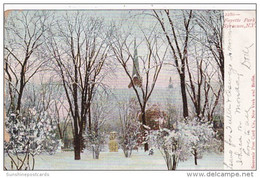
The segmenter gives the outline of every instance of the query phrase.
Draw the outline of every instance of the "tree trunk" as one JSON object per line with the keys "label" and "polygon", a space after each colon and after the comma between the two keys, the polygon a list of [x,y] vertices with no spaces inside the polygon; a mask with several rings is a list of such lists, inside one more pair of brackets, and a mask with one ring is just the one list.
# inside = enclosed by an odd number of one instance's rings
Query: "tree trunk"
{"label": "tree trunk", "polygon": [[79,135],[75,135],[74,140],[74,159],[76,160],[80,160],[81,159],[80,155],[81,151],[81,144],[79,143],[81,143]]}
{"label": "tree trunk", "polygon": [[100,146],[96,145],[92,147],[93,149],[93,159],[99,159],[100,149],[99,151],[99,147]]}
{"label": "tree trunk", "polygon": [[[145,125],[146,125],[145,110],[145,108],[143,108],[142,111],[142,124]],[[145,152],[149,150],[149,146],[147,142],[144,144],[144,150]],[[143,128],[144,132],[143,136],[145,137],[145,141],[147,141],[145,130],[146,132],[147,130],[144,126]]]}
{"label": "tree trunk", "polygon": [[20,87],[19,93],[18,96],[17,104],[16,111],[14,112],[18,112],[19,115],[21,107],[21,103],[23,92],[23,87]]}
{"label": "tree trunk", "polygon": [[177,164],[175,157],[175,155],[173,155],[172,158],[172,170],[176,170]]}
{"label": "tree trunk", "polygon": [[173,165],[172,170],[176,170],[177,164],[175,158],[173,161]]}
{"label": "tree trunk", "polygon": [[88,115],[88,120],[89,126],[88,127],[90,134],[91,132],[92,125],[91,127],[92,124],[91,121],[91,115],[90,110],[89,108]]}
{"label": "tree trunk", "polygon": [[197,152],[198,151],[194,150],[194,160],[196,166],[197,164]]}
{"label": "tree trunk", "polygon": [[33,161],[32,165],[32,169],[30,170],[34,170],[35,164],[35,159],[33,154],[32,156],[32,161]]}
{"label": "tree trunk", "polygon": [[[224,69],[224,65],[223,63],[220,67],[221,75],[223,83],[224,85],[224,73],[225,75]],[[224,62],[224,59],[223,60]]]}
{"label": "tree trunk", "polygon": [[124,154],[126,158],[127,158],[131,157],[132,151],[131,149],[124,149]]}
{"label": "tree trunk", "polygon": [[201,119],[201,112],[200,103],[198,99],[198,102],[195,107],[196,112],[196,116],[200,119]]}
{"label": "tree trunk", "polygon": [[185,78],[185,74],[180,74],[181,91],[183,106],[183,116],[184,118],[188,117],[188,107],[187,98],[186,91]]}
{"label": "tree trunk", "polygon": [[127,159],[129,156],[128,154],[128,150],[126,149],[124,149],[124,154]]}
{"label": "tree trunk", "polygon": [[144,146],[144,151],[148,151],[149,150],[149,146],[148,143],[145,143]]}

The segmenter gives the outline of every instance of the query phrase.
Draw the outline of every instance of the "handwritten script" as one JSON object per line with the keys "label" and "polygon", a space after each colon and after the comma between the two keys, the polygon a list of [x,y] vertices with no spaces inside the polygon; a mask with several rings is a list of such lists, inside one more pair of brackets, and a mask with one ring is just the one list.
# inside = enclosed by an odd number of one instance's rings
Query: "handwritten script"
{"label": "handwritten script", "polygon": [[255,130],[256,128],[255,119],[255,52],[256,48],[255,43],[255,11],[225,11],[224,26],[224,32],[225,70],[225,113],[224,130],[225,134],[224,141],[225,146],[224,155],[224,168],[234,170],[249,170],[256,169],[255,162],[256,141]]}

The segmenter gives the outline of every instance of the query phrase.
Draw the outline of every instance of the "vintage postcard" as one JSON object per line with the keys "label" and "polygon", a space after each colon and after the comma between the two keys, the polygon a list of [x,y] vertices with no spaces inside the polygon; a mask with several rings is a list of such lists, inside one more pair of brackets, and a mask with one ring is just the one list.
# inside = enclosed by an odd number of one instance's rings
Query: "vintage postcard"
{"label": "vintage postcard", "polygon": [[113,5],[69,4],[5,4],[3,25],[4,115],[3,126],[4,130],[3,157],[3,170],[9,174],[13,171],[51,171],[124,170],[189,171],[193,170],[224,171],[256,171],[256,165],[256,4],[217,4],[213,5],[205,4],[180,5],[176,4],[142,4],[119,4]]}

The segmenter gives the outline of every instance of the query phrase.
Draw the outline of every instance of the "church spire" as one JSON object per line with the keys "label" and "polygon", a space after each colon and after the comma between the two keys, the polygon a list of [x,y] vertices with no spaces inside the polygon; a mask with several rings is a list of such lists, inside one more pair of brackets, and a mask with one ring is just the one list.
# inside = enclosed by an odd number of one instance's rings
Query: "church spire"
{"label": "church spire", "polygon": [[172,79],[170,76],[168,88],[173,88],[173,84]]}
{"label": "church spire", "polygon": [[134,45],[134,49],[133,64],[133,70],[132,77],[133,77],[135,76],[140,77],[139,63],[138,58],[137,51],[136,40],[135,38]]}
{"label": "church spire", "polygon": [[[133,66],[132,79],[135,86],[141,87],[142,85],[142,79],[140,75],[139,63],[138,59],[137,48],[136,43],[136,39],[135,37],[134,44],[134,51],[133,62]],[[132,83],[130,81],[130,85],[129,83],[128,88],[131,88],[132,87]]]}

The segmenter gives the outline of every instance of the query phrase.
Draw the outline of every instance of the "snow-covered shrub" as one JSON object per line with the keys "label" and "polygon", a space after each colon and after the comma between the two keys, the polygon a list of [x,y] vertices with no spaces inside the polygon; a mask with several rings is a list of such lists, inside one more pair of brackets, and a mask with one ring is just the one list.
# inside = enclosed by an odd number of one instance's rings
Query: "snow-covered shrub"
{"label": "snow-covered shrub", "polygon": [[129,123],[125,123],[124,128],[122,128],[122,135],[119,137],[120,141],[119,143],[121,147],[123,150],[125,157],[130,157],[132,153],[132,151],[136,146],[137,148],[138,143],[138,139],[140,135],[140,125],[141,125],[138,121],[132,120],[131,120],[127,122]]}
{"label": "snow-covered shrub", "polygon": [[194,162],[196,166],[197,164],[197,160],[198,158],[202,158],[203,154],[204,153],[208,151],[217,151],[219,146],[221,145],[219,140],[216,139],[216,133],[213,129],[213,125],[207,122],[202,122],[198,120],[200,119],[194,118],[189,120],[185,123],[182,123],[179,125],[179,129],[182,130],[182,134],[188,139],[187,141],[188,147],[191,153],[194,157]]}
{"label": "snow-covered shrub", "polygon": [[94,130],[90,132],[87,132],[86,136],[85,134],[86,145],[87,149],[91,151],[93,155],[93,159],[99,159],[99,155],[101,150],[102,145],[105,143],[105,134],[101,131]]}
{"label": "snow-covered shrub", "polygon": [[124,102],[118,103],[119,107],[119,111],[120,129],[119,143],[124,153],[125,157],[131,157],[132,151],[132,150],[138,146],[138,140],[141,135],[141,124],[138,120],[139,109],[138,109],[136,105],[136,100],[132,99],[127,102]]}
{"label": "snow-covered shrub", "polygon": [[168,170],[176,170],[178,162],[187,160],[189,153],[187,147],[187,138],[184,138],[182,134],[178,129],[173,130],[165,129],[167,128],[162,128],[162,129],[151,132],[149,136],[149,140],[151,144],[159,149],[165,160]]}
{"label": "snow-covered shrub", "polygon": [[[24,116],[14,114],[10,114],[10,115],[6,120],[6,127],[7,131],[10,135],[10,141],[5,143],[5,149],[4,147],[5,152],[11,160],[11,164],[15,166],[15,169],[20,170],[24,169],[27,170],[34,169],[35,160],[34,157],[39,154],[43,152],[47,152],[51,154],[55,153],[58,146],[58,140],[56,139],[56,135],[55,130],[56,124],[52,123],[51,118],[49,118],[46,112],[38,114],[33,108]],[[32,166],[30,160],[30,156],[32,159]]]}
{"label": "snow-covered shrub", "polygon": [[179,161],[184,161],[188,159],[192,154],[194,157],[194,161],[197,166],[197,159],[202,157],[203,152],[211,151],[215,151],[219,142],[215,137],[216,134],[212,128],[212,125],[208,123],[203,123],[195,118],[192,119],[180,120],[176,121],[174,126],[170,129],[166,128],[162,128],[159,130],[151,132],[149,139],[151,143],[160,150],[167,164],[168,170],[175,170],[177,166]]}
{"label": "snow-covered shrub", "polygon": [[107,93],[107,91],[103,90],[98,90],[91,104],[90,111],[91,109],[91,127],[92,128],[88,127],[85,134],[84,133],[85,146],[86,144],[88,150],[92,151],[94,160],[95,159],[99,159],[99,155],[102,148],[105,142],[105,125],[104,125],[107,119],[110,118],[112,111],[110,99]]}

